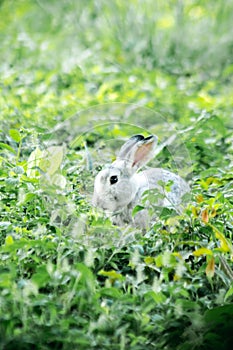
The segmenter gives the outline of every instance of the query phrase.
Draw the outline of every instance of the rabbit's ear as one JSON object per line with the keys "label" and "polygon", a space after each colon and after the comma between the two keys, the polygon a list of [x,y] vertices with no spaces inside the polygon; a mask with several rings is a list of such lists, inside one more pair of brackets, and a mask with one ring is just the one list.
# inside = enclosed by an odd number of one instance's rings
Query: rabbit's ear
{"label": "rabbit's ear", "polygon": [[124,160],[126,160],[130,158],[130,155],[135,145],[140,141],[144,140],[144,137],[141,135],[134,135],[122,146],[117,157],[117,159]]}
{"label": "rabbit's ear", "polygon": [[141,135],[136,135],[131,138],[123,145],[117,158],[117,160],[122,160],[126,161],[127,165],[126,166],[132,170],[135,171],[139,168],[146,164],[154,155],[154,151],[157,143],[157,137],[152,135],[146,138],[145,138]]}
{"label": "rabbit's ear", "polygon": [[156,137],[152,135],[138,142],[132,153],[132,166],[135,170],[141,167],[154,157],[154,154],[155,148],[157,144],[157,137]]}

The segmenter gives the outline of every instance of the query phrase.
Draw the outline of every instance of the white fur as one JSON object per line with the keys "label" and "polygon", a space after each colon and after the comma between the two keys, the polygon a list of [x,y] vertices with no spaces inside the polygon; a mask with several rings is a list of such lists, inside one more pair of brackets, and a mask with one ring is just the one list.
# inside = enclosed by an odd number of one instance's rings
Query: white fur
{"label": "white fur", "polygon": [[[154,168],[142,171],[137,173],[136,171],[145,164],[153,157],[157,140],[155,136],[144,138],[140,135],[136,135],[131,138],[123,145],[115,162],[99,172],[95,179],[93,199],[92,198],[93,205],[101,208],[111,214],[113,224],[122,225],[128,223],[132,223],[138,226],[145,227],[145,221],[148,221],[148,214],[146,210],[139,211],[132,219],[132,210],[139,202],[141,197],[146,190],[156,189],[161,193],[163,198],[155,198],[155,204],[159,206],[173,208],[178,212],[181,210],[182,196],[190,191],[189,185],[179,176],[167,170],[159,168]],[[170,191],[164,191],[164,185],[171,181]],[[111,179],[117,179],[117,182],[111,184]]]}

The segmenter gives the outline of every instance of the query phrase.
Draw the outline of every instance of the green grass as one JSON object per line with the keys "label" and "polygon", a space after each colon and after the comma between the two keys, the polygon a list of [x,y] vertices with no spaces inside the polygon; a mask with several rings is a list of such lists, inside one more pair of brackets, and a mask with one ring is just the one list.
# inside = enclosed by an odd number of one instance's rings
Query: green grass
{"label": "green grass", "polygon": [[[1,125],[0,156],[1,215],[0,228],[0,349],[114,349],[118,350],[165,349],[229,349],[232,343],[232,308],[233,282],[232,259],[233,195],[232,191],[233,137],[232,111],[233,103],[233,41],[232,37],[233,1],[128,1],[63,1],[2,0],[0,4],[0,90],[0,121]],[[176,134],[174,142],[164,147],[151,164],[177,171],[186,176],[192,187],[192,197],[185,212],[178,217],[172,210],[164,210],[145,233],[131,227],[115,228],[104,214],[93,209],[90,202],[94,178],[101,166],[112,161],[123,140],[138,132],[157,134],[161,142]]]}

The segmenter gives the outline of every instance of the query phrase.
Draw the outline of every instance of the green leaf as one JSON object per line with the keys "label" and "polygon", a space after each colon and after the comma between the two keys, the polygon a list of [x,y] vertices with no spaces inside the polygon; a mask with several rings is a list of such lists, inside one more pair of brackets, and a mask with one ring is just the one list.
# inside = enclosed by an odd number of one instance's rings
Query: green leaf
{"label": "green leaf", "polygon": [[233,247],[230,241],[230,240],[227,239],[222,232],[221,232],[214,226],[209,224],[209,225],[213,230],[217,239],[220,241],[220,247],[221,251],[226,252],[231,252],[233,255]]}
{"label": "green leaf", "polygon": [[133,210],[132,212],[132,216],[133,218],[136,214],[137,213],[142,210],[146,208],[140,205],[136,205]]}
{"label": "green leaf", "polygon": [[159,304],[165,302],[167,298],[162,292],[157,292],[155,293],[154,291],[150,291],[145,294],[146,299],[147,298],[151,298],[156,304]]}
{"label": "green leaf", "polygon": [[156,266],[159,267],[176,267],[177,263],[176,256],[172,253],[168,251],[166,251],[162,253],[164,254],[159,255],[155,258]]}
{"label": "green leaf", "polygon": [[52,146],[47,149],[42,151],[38,148],[35,149],[30,155],[28,159],[28,163],[27,176],[30,177],[35,177],[40,175],[40,172],[46,173],[47,175],[52,176],[58,170],[61,165],[64,155],[64,147],[62,146]]}
{"label": "green leaf", "polygon": [[40,288],[46,286],[50,280],[50,277],[48,273],[47,268],[45,265],[38,267],[36,272],[32,277],[31,279],[33,283],[34,283]]}
{"label": "green leaf", "polygon": [[26,193],[23,193],[21,194],[18,202],[19,205],[24,205],[29,202],[35,198],[35,193],[29,193],[31,192],[24,194]]}
{"label": "green leaf", "polygon": [[156,264],[155,263],[155,258],[150,256],[146,256],[144,259],[144,262],[148,265]]}
{"label": "green leaf", "polygon": [[35,169],[38,168],[39,168],[41,160],[43,159],[43,151],[42,151],[38,148],[36,148],[30,155],[27,162],[27,175],[29,178],[33,178],[39,175],[38,170]]}
{"label": "green leaf", "polygon": [[17,143],[21,141],[21,136],[19,131],[15,129],[10,129],[9,132],[10,137],[16,142],[17,142]]}
{"label": "green leaf", "polygon": [[210,249],[209,249],[202,247],[198,249],[193,252],[192,254],[197,257],[204,255],[211,255],[212,257],[213,253]]}
{"label": "green leaf", "polygon": [[122,296],[122,292],[118,289],[113,287],[108,287],[110,288],[102,288],[100,291],[101,296],[113,298],[118,299]]}
{"label": "green leaf", "polygon": [[98,274],[102,276],[108,277],[113,280],[121,279],[123,278],[122,274],[118,273],[114,270],[109,271],[101,270]]}
{"label": "green leaf", "polygon": [[223,323],[223,325],[226,321],[226,320],[230,318],[232,321],[233,309],[233,304],[228,304],[230,305],[225,305],[213,308],[213,309],[206,311],[204,318],[207,324],[211,324],[213,325]]}
{"label": "green leaf", "polygon": [[226,293],[224,299],[225,303],[227,300],[227,299],[233,295],[233,283]]}
{"label": "green leaf", "polygon": [[0,276],[0,288],[10,288],[10,287],[12,283],[11,279],[11,275],[8,273],[1,273]]}
{"label": "green leaf", "polygon": [[12,147],[7,144],[0,142],[0,147],[1,149],[5,149],[9,151],[14,154],[18,153],[12,148]]}
{"label": "green leaf", "polygon": [[95,288],[95,280],[92,271],[85,265],[81,263],[78,263],[76,266],[77,270],[81,273],[82,277],[81,276],[81,281],[85,282],[86,286],[87,286],[89,291],[92,292],[94,292]]}
{"label": "green leaf", "polygon": [[14,242],[13,237],[10,235],[6,237],[5,241],[5,245],[9,245],[8,246],[13,244]]}
{"label": "green leaf", "polygon": [[178,298],[175,302],[176,306],[177,306],[183,310],[183,311],[192,310],[192,311],[196,309],[194,308],[197,308],[197,304],[196,301],[189,300]]}
{"label": "green leaf", "polygon": [[65,150],[63,146],[54,146],[50,147],[42,153],[42,158],[40,164],[40,168],[46,173],[51,176],[52,175],[58,170],[61,165],[64,155]]}

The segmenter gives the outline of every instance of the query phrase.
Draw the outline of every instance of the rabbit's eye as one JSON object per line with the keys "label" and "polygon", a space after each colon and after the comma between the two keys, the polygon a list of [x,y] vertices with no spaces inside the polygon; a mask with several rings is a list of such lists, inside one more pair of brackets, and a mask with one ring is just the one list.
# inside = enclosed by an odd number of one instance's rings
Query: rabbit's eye
{"label": "rabbit's eye", "polygon": [[110,177],[110,183],[111,185],[117,183],[118,182],[118,178],[117,175],[114,175]]}

